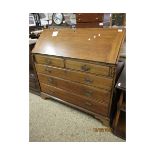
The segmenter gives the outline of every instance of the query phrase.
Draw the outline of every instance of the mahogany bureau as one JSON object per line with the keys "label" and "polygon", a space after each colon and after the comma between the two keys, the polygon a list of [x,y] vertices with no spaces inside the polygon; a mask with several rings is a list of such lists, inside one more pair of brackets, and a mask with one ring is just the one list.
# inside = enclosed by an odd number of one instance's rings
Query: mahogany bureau
{"label": "mahogany bureau", "polygon": [[35,66],[41,89],[41,96],[44,98],[50,98],[55,99],[92,115],[101,120],[103,124],[109,126],[110,118],[110,113],[112,100],[112,96],[115,79],[116,70],[116,66],[118,61],[120,48],[124,38],[125,30],[123,29],[113,29],[91,28],[81,28],[73,29],[66,28],[62,29],[48,29],[43,31],[34,48],[32,52],[35,63]]}

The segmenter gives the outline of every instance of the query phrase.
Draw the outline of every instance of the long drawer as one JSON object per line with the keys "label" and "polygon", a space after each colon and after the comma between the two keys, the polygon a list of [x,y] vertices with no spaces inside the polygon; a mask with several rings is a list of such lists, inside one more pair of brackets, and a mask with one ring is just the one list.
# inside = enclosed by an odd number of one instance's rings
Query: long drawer
{"label": "long drawer", "polygon": [[44,74],[38,74],[39,81],[42,83],[44,83],[50,85],[66,90],[70,92],[74,92],[73,93],[81,95],[91,99],[97,102],[105,102],[109,103],[110,99],[110,91],[103,90],[82,84],[69,81],[70,80],[66,80],[59,78],[55,77],[46,75]]}
{"label": "long drawer", "polygon": [[103,27],[101,23],[101,26],[99,22],[90,22],[88,23],[84,22],[86,23],[82,22],[84,23],[80,22],[76,24],[76,28],[102,28]]}
{"label": "long drawer", "polygon": [[37,63],[46,65],[51,66],[64,67],[64,59],[56,57],[50,56],[37,55],[36,53],[35,58],[35,62]]}
{"label": "long drawer", "polygon": [[112,84],[112,78],[109,78],[101,76],[97,76],[87,73],[79,72],[77,71],[73,71],[65,69],[54,67],[52,67],[44,65],[35,64],[37,72],[40,73],[47,74],[53,76],[55,76],[61,78],[66,79],[77,82],[82,83],[88,85],[94,86],[99,88],[103,88],[107,90],[111,90]]}
{"label": "long drawer", "polygon": [[73,60],[67,59],[65,62],[66,68],[73,69],[85,72],[97,74],[98,75],[102,75],[109,76],[110,68],[111,67],[99,65],[88,63],[87,63],[80,61]]}
{"label": "long drawer", "polygon": [[44,92],[48,94],[58,98],[65,101],[73,104],[84,108],[86,109],[94,112],[100,114],[107,116],[108,112],[108,104],[102,103],[93,102],[92,100],[89,100],[81,96],[73,94],[74,93],[69,93],[69,92],[55,87],[51,86],[41,83],[41,88],[42,92]]}

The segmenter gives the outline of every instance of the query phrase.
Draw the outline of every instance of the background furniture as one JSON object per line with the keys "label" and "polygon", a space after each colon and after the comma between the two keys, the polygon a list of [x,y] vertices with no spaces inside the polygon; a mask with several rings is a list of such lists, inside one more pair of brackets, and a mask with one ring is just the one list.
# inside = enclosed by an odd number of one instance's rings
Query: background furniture
{"label": "background furniture", "polygon": [[110,116],[112,99],[113,89],[115,83],[116,69],[119,56],[120,48],[123,42],[125,34],[125,29],[111,29],[89,28],[85,28],[69,29],[68,28],[55,30],[51,29],[44,30],[41,34],[33,50],[33,57],[35,62],[35,66],[39,80],[41,88],[41,96],[44,98],[52,98],[60,101],[66,104],[81,110],[90,114],[101,120],[105,125],[110,126]]}
{"label": "background furniture", "polygon": [[117,109],[113,123],[113,133],[118,136],[124,139],[126,139],[126,67],[124,67],[118,80],[116,86],[118,99],[116,100],[117,104]]}
{"label": "background furniture", "polygon": [[112,13],[112,21],[111,26],[125,26],[126,24],[126,14],[124,13]]}
{"label": "background furniture", "polygon": [[39,86],[38,79],[35,72],[34,63],[33,61],[31,52],[35,45],[35,43],[30,43],[29,46],[29,86],[30,92],[34,93],[38,95],[40,95],[40,90]]}
{"label": "background furniture", "polygon": [[76,27],[81,28],[92,28],[103,27],[103,18],[104,14],[102,13],[76,13]]}

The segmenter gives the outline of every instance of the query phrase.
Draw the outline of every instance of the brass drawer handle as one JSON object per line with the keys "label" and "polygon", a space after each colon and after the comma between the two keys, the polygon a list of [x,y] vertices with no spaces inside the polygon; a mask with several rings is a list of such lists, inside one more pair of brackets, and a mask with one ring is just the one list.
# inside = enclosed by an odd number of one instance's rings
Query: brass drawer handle
{"label": "brass drawer handle", "polygon": [[45,63],[48,65],[52,64],[52,61],[49,59],[45,59]]}
{"label": "brass drawer handle", "polygon": [[93,81],[93,80],[90,79],[86,77],[87,78],[84,78],[85,83],[89,84],[94,82]]}
{"label": "brass drawer handle", "polygon": [[50,77],[49,79],[48,77],[48,83],[52,83],[53,84],[54,83],[54,79]]}
{"label": "brass drawer handle", "polygon": [[89,71],[90,69],[90,67],[86,65],[82,65],[84,66],[81,66],[81,70],[84,71]]}
{"label": "brass drawer handle", "polygon": [[46,67],[45,70],[46,71],[49,73],[51,73],[52,70],[50,68]]}
{"label": "brass drawer handle", "polygon": [[92,103],[88,102],[85,102],[85,105],[92,106]]}
{"label": "brass drawer handle", "polygon": [[87,91],[83,94],[88,97],[92,96],[93,91],[92,93],[92,91]]}
{"label": "brass drawer handle", "polygon": [[52,90],[48,90],[49,95],[50,93],[54,94],[55,92]]}

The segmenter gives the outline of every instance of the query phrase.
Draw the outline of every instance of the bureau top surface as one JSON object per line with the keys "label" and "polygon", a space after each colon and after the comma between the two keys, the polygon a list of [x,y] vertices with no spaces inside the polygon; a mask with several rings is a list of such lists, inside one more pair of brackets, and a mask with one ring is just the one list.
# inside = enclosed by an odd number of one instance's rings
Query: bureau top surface
{"label": "bureau top surface", "polygon": [[50,55],[66,57],[73,58],[82,59],[86,60],[102,62],[115,64],[117,61],[120,49],[124,36],[125,30],[123,29],[114,29],[92,28],[78,28],[74,29],[64,28],[62,29],[47,29],[42,32],[38,40],[37,41],[32,53],[37,53]]}

